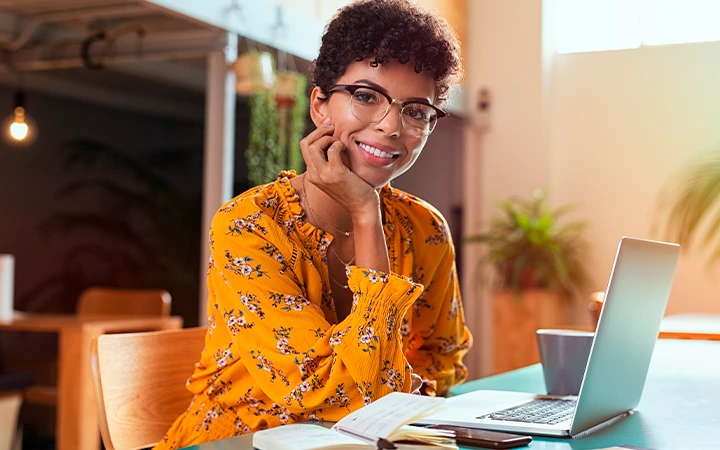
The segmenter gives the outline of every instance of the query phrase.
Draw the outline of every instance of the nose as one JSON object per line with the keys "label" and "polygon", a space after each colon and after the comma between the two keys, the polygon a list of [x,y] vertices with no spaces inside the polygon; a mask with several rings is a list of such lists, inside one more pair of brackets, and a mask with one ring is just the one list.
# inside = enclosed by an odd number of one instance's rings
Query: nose
{"label": "nose", "polygon": [[402,127],[401,120],[401,106],[394,103],[390,105],[389,109],[384,118],[375,124],[375,129],[391,137],[400,137]]}

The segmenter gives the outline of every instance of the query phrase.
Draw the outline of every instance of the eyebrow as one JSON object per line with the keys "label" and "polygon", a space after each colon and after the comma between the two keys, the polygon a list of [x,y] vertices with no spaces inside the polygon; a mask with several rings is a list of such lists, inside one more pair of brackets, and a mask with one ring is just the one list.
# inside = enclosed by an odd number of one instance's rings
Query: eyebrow
{"label": "eyebrow", "polygon": [[[388,95],[390,95],[385,88],[374,82],[370,80],[365,79],[355,80],[354,84],[366,84]],[[402,101],[405,102],[417,102],[426,103],[432,106],[432,102],[429,98],[415,97],[411,97]]]}

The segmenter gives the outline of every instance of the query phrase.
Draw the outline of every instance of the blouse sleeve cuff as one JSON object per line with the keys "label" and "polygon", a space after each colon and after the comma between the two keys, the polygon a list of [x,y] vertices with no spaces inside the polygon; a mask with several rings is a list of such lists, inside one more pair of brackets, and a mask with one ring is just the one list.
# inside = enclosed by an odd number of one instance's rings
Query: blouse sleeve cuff
{"label": "blouse sleeve cuff", "polygon": [[348,281],[348,285],[350,289],[356,296],[358,303],[366,303],[367,301],[380,300],[379,304],[393,305],[399,308],[404,312],[420,295],[424,289],[423,285],[413,282],[407,277],[392,273],[388,273],[371,269],[354,266],[349,266],[347,270]]}

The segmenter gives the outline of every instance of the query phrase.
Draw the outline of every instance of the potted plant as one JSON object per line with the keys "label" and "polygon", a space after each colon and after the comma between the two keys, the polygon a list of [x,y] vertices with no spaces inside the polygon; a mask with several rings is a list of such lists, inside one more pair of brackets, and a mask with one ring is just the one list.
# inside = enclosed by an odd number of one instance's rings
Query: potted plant
{"label": "potted plant", "polygon": [[236,75],[236,90],[239,95],[252,95],[259,92],[268,90],[273,87],[275,80],[275,69],[274,60],[271,54],[267,52],[249,51],[238,57],[236,61],[232,64],[232,68]]}
{"label": "potted plant", "polygon": [[495,372],[507,371],[540,361],[534,336],[537,329],[563,326],[567,324],[566,316],[569,302],[577,292],[581,292],[588,279],[583,263],[583,255],[588,246],[582,236],[587,223],[576,221],[560,225],[559,220],[570,209],[566,207],[553,210],[547,206],[545,191],[537,190],[531,200],[512,198],[500,203],[500,212],[494,215],[487,230],[467,238],[465,242],[483,244],[485,253],[478,266],[482,281],[493,285],[494,354]]}
{"label": "potted plant", "polygon": [[700,155],[679,171],[666,185],[659,197],[656,217],[661,219],[661,223],[665,226],[664,236],[667,240],[679,243],[683,248],[688,249],[695,245],[704,247],[709,253],[709,265],[720,263],[720,151]]}
{"label": "potted plant", "polygon": [[185,189],[181,189],[167,178],[171,174],[180,179],[202,172],[202,148],[188,147],[151,149],[139,156],[134,156],[121,149],[91,138],[75,138],[64,143],[58,150],[64,159],[70,177],[65,184],[58,186],[49,215],[37,225],[40,236],[48,240],[45,245],[51,246],[51,239],[64,242],[62,271],[44,280],[38,280],[29,292],[18,298],[18,303],[31,310],[72,311],[81,291],[92,286],[147,288],[166,287],[173,295],[173,312],[183,315],[188,323],[196,323],[199,262],[200,215],[202,208],[201,186],[187,179]]}

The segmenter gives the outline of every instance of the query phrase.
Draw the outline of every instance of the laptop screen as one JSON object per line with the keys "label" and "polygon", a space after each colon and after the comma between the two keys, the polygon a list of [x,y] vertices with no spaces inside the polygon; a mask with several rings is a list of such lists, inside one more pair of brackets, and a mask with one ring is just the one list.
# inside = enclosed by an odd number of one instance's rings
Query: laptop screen
{"label": "laptop screen", "polygon": [[605,299],[583,380],[570,433],[574,435],[636,407],[639,403],[653,351],[670,292],[679,256],[680,245],[625,237],[620,241],[606,291]]}

